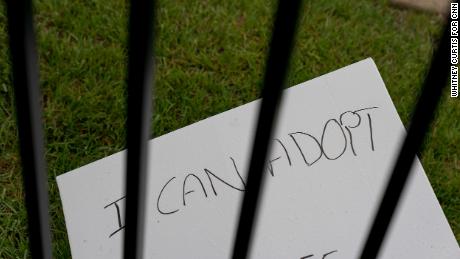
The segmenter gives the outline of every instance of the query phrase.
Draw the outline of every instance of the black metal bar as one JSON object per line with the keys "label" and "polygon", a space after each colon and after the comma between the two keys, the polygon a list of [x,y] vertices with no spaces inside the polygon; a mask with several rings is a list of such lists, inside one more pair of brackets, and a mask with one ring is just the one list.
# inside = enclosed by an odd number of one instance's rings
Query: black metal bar
{"label": "black metal bar", "polygon": [[124,246],[124,258],[129,259],[135,259],[142,258],[144,239],[144,223],[147,174],[146,170],[148,151],[148,141],[150,137],[150,126],[152,99],[153,65],[153,42],[154,0],[132,0],[130,3],[128,51],[128,71],[127,78],[128,94],[127,101],[128,105],[127,128],[127,137],[126,196]]}
{"label": "black metal bar", "polygon": [[47,189],[47,181],[46,164],[44,154],[44,145],[41,112],[38,67],[32,15],[32,5],[30,0],[10,0],[6,1],[8,20],[8,29],[15,98],[17,123],[20,142],[20,149],[22,164],[22,171],[25,190],[25,200],[28,218],[29,245],[32,258],[51,258],[51,238],[49,220],[49,205]]}
{"label": "black metal bar", "polygon": [[449,49],[450,39],[449,37],[450,33],[448,27],[451,23],[448,23],[445,28],[440,42],[432,60],[431,65],[423,86],[421,96],[417,103],[408,132],[398,156],[377,213],[363,249],[360,259],[368,259],[377,258],[382,243],[384,239],[403,190],[411,170],[412,165],[416,155],[421,146],[426,133],[429,129],[430,124],[442,94],[442,90],[446,86],[450,68]]}
{"label": "black metal bar", "polygon": [[274,26],[264,79],[264,87],[262,90],[262,102],[260,108],[255,137],[253,144],[250,165],[247,176],[247,182],[246,189],[240,213],[239,222],[234,243],[233,254],[233,258],[238,259],[243,259],[247,257],[248,250],[250,246],[254,220],[257,216],[258,203],[260,194],[263,190],[264,170],[268,151],[270,146],[269,142],[272,136],[274,123],[276,121],[277,113],[284,82],[287,72],[293,44],[295,36],[296,26],[301,6],[301,0],[294,0],[290,1],[279,1]]}

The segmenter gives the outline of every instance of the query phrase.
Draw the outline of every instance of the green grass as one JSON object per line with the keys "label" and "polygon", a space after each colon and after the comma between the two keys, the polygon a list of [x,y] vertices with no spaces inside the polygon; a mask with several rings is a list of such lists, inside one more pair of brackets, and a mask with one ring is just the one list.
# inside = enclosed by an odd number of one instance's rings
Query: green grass
{"label": "green grass", "polygon": [[[46,137],[46,158],[48,162],[54,257],[69,258],[70,254],[59,196],[55,180],[58,175],[123,149],[124,144],[125,100],[124,82],[126,61],[127,11],[126,1],[87,1],[48,0],[35,2],[35,15],[44,110],[44,125]],[[158,35],[156,45],[156,93],[153,126],[154,135],[158,136],[258,98],[273,15],[274,1],[160,0],[158,6]],[[287,85],[300,83],[367,57],[374,57],[403,122],[407,125],[440,28],[441,22],[438,16],[392,8],[386,2],[366,0],[351,1],[330,0],[326,1],[309,1],[305,5]],[[7,43],[5,8],[1,1],[0,11],[0,258],[28,258],[27,226],[20,172],[20,164]],[[456,237],[460,240],[460,116],[460,100],[445,97],[421,155],[422,162]]]}

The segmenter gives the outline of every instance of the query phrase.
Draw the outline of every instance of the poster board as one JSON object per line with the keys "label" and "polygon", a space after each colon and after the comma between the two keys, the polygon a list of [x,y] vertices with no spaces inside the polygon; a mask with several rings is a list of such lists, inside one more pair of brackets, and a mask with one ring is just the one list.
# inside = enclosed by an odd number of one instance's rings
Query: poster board
{"label": "poster board", "polygon": [[[296,86],[286,89],[267,167],[266,187],[262,199],[250,258],[325,258],[329,259],[357,258],[379,202],[405,130],[373,60],[369,58]],[[256,100],[149,141],[149,152],[145,258],[229,258],[244,188],[255,122],[260,101]],[[122,151],[64,174],[57,177],[72,254],[74,259],[103,258],[121,258],[124,217],[124,173],[126,152]],[[381,251],[381,259],[414,258],[460,259],[460,249],[420,163],[417,159],[393,222]]]}

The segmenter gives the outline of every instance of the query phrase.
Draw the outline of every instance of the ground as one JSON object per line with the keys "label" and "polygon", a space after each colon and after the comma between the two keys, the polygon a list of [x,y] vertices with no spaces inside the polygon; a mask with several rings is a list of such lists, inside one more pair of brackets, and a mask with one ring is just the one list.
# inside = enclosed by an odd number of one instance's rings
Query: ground
{"label": "ground", "polygon": [[[124,148],[126,43],[127,1],[100,1],[36,0],[35,7],[36,34],[38,46],[48,173],[54,256],[58,258],[70,258],[70,253],[60,200],[55,179],[57,175],[119,151]],[[275,1],[160,0],[157,4],[155,91],[152,137],[161,135],[258,98],[275,5]],[[394,8],[385,1],[357,0],[350,1],[330,0],[326,1],[305,1],[287,86],[294,85],[371,56],[379,69],[403,122],[407,126],[443,22],[437,15]],[[8,52],[4,3],[0,1],[0,237],[0,258],[28,258],[27,220],[23,199],[20,165]],[[424,167],[456,237],[460,239],[460,100],[449,98],[446,91],[431,130],[420,155]]]}

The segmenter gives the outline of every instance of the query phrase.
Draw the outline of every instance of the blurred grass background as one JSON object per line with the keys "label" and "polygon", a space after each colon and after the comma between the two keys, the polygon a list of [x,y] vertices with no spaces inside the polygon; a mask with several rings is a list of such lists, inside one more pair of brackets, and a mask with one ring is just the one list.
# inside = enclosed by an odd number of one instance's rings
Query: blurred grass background
{"label": "blurred grass background", "polygon": [[[124,81],[126,64],[127,8],[126,1],[74,0],[36,0],[35,5],[35,16],[46,138],[46,156],[49,172],[50,209],[52,223],[54,258],[69,258],[70,254],[60,200],[55,180],[56,176],[123,149],[124,145],[125,99]],[[160,0],[157,5],[156,78],[155,114],[153,120],[153,135],[158,136],[258,98],[276,1]],[[302,17],[287,85],[292,86],[368,57],[374,58],[403,122],[407,125],[442,24],[439,16],[408,10],[395,9],[385,1],[357,0],[352,1],[329,0],[325,1],[306,1],[302,11]],[[0,2],[0,258],[28,258],[27,219],[24,205],[17,134],[14,113],[14,99],[11,81],[4,2]],[[460,241],[460,101],[449,97],[446,92],[421,156],[422,162],[456,237]]]}

